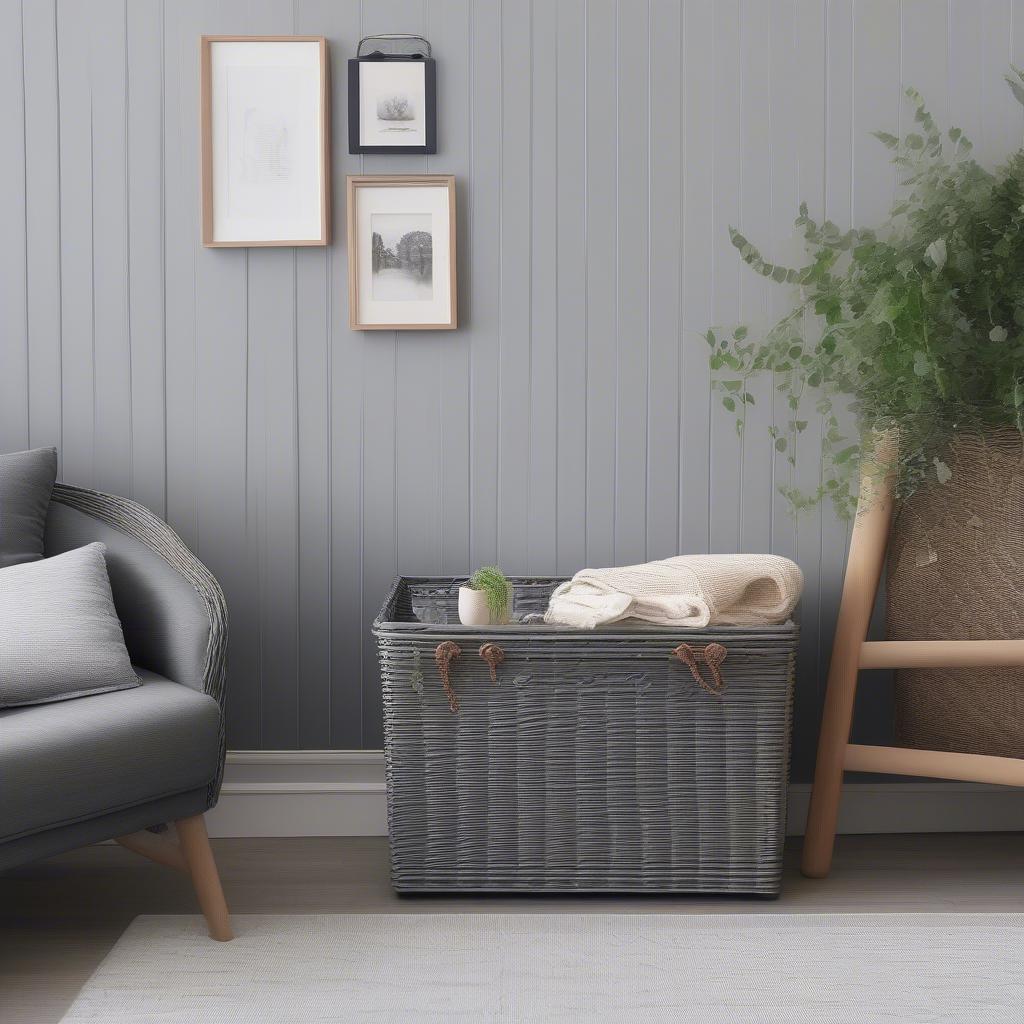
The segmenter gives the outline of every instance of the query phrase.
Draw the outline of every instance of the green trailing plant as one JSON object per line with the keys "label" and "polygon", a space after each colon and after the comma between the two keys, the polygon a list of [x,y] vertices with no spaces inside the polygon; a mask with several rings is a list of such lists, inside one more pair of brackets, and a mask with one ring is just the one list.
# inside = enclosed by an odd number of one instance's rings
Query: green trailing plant
{"label": "green trailing plant", "polygon": [[507,617],[511,598],[511,585],[499,568],[495,566],[486,566],[480,568],[470,576],[469,584],[472,588],[484,592],[492,620],[500,622]]}
{"label": "green trailing plant", "polygon": [[[829,498],[840,515],[848,518],[855,507],[856,475],[861,456],[871,457],[879,437],[893,427],[898,429],[897,496],[907,496],[930,478],[944,485],[952,475],[947,463],[949,442],[955,434],[1011,426],[1024,435],[1024,148],[1015,152],[993,173],[971,157],[971,144],[958,127],[941,131],[916,90],[905,90],[914,111],[914,127],[902,138],[883,132],[874,133],[900,171],[901,193],[884,228],[843,230],[830,221],[816,222],[802,203],[796,223],[803,236],[808,259],[799,267],[772,264],[738,230],[730,229],[732,243],[747,266],[774,282],[797,290],[794,308],[757,339],[745,325],[730,331],[707,330],[713,388],[742,433],[746,407],[755,402],[747,384],[754,377],[769,373],[788,404],[788,420],[770,431],[775,451],[795,467],[797,443],[806,429],[810,401],[822,421],[820,486],[808,493],[788,484],[780,489],[797,512]],[[849,436],[841,425],[846,396],[850,396],[859,436]],[[1015,68],[1006,79],[1016,99],[1024,105],[1024,72]]]}

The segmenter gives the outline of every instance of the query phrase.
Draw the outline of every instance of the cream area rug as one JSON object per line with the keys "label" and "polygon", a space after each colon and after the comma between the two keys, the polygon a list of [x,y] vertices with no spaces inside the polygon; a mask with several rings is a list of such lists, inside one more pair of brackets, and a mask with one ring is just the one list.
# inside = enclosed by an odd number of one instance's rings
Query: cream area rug
{"label": "cream area rug", "polygon": [[235,916],[237,939],[224,945],[210,941],[199,917],[149,916],[136,919],[79,995],[64,1023],[313,1024],[317,1022],[422,1022],[428,1024],[623,1022],[630,1024],[870,1024],[881,1021],[986,1024],[1022,1021],[1024,1003],[1024,915],[976,914],[769,915],[458,914],[278,916]]}

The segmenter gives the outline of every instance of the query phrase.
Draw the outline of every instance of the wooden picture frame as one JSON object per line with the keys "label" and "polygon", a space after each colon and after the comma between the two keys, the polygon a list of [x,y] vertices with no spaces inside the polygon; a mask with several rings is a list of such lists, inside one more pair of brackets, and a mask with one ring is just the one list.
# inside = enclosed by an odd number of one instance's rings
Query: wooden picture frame
{"label": "wooden picture frame", "polygon": [[454,175],[408,174],[404,175],[355,175],[347,177],[347,219],[349,270],[349,317],[352,330],[441,330],[457,328],[456,192]]}
{"label": "wooden picture frame", "polygon": [[[205,35],[200,38],[200,93],[202,244],[206,247],[324,246],[330,243],[330,93],[327,42],[324,36],[288,35]],[[230,71],[243,88],[249,70],[254,107],[244,109],[244,118],[229,116],[228,98],[223,86]],[[273,200],[288,200],[290,208],[300,208],[301,214],[271,216]],[[289,62],[274,56],[272,46],[289,46]],[[319,81],[314,85],[304,73],[316,68]],[[268,67],[286,73],[267,75]]]}
{"label": "wooden picture frame", "polygon": [[[427,155],[436,153],[436,63],[431,57],[401,57],[377,54],[351,58],[348,62],[348,108],[349,152],[353,154],[410,154]],[[424,141],[414,144],[403,144],[400,134],[392,144],[384,132],[375,132],[364,122],[378,103],[375,97],[365,95],[363,76],[372,72],[386,81],[388,74],[403,80],[396,88],[413,90],[412,103],[421,108],[422,116],[411,120],[410,129]],[[372,142],[367,140],[370,134],[379,134],[380,138]]]}

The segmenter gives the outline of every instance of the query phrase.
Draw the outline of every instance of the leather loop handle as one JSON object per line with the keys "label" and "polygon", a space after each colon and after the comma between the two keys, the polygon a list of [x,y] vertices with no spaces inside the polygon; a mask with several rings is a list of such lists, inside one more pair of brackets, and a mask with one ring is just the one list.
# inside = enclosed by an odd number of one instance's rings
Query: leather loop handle
{"label": "leather loop handle", "polygon": [[438,645],[435,651],[435,661],[449,702],[450,710],[454,713],[458,712],[460,705],[451,683],[450,674],[450,668],[452,661],[459,657],[462,652],[458,645],[452,641],[444,641]]}
{"label": "leather loop handle", "polygon": [[505,654],[502,648],[498,645],[494,643],[485,643],[480,647],[479,652],[480,657],[488,664],[492,683],[497,683],[497,668],[505,659]]}
{"label": "leather loop handle", "polygon": [[[721,696],[725,687],[725,682],[720,669],[727,656],[727,650],[722,644],[712,643],[699,650],[685,643],[681,643],[672,653],[681,662],[687,665],[696,682],[705,690],[715,696]],[[698,662],[707,663],[713,682],[709,684],[701,672]]]}

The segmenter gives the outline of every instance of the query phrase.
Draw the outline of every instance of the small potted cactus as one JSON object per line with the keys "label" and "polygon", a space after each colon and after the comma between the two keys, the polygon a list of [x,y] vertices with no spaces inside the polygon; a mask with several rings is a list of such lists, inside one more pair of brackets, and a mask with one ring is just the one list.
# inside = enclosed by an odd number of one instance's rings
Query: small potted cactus
{"label": "small potted cactus", "polygon": [[506,623],[510,620],[512,588],[508,580],[497,566],[486,566],[477,570],[470,578],[467,584],[459,587],[459,616],[462,625],[475,626],[498,625]]}

